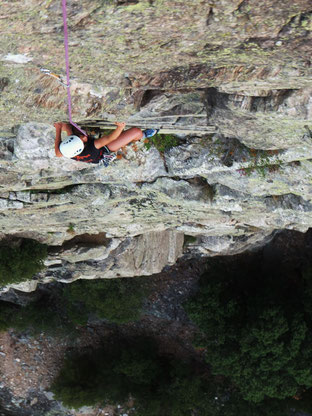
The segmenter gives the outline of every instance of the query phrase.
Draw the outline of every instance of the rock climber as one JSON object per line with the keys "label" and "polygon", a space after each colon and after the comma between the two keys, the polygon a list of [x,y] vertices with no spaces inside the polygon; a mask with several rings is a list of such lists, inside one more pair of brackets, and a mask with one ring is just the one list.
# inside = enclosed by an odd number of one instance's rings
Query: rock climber
{"label": "rock climber", "polygon": [[[98,163],[103,160],[107,162],[112,160],[117,156],[113,153],[132,142],[151,137],[157,134],[158,130],[154,129],[148,129],[143,131],[137,127],[133,127],[125,131],[123,131],[127,123],[119,122],[115,122],[116,129],[111,133],[98,139],[93,139],[87,136],[82,135],[75,127],[68,123],[56,122],[54,126],[56,130],[55,145],[55,153],[57,157],[64,157],[87,163]],[[62,130],[66,132],[68,136],[65,140],[61,141],[61,136]]]}

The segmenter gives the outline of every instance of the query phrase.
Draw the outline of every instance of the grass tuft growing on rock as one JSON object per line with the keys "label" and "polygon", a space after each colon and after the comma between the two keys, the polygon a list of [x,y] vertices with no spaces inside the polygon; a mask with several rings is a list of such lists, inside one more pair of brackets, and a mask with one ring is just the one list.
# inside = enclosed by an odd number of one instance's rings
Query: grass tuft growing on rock
{"label": "grass tuft growing on rock", "polygon": [[163,153],[171,148],[179,145],[179,140],[176,136],[169,134],[156,134],[156,135],[150,138],[146,139],[145,138],[144,145],[147,150],[151,148],[152,146],[156,148],[160,153]]}

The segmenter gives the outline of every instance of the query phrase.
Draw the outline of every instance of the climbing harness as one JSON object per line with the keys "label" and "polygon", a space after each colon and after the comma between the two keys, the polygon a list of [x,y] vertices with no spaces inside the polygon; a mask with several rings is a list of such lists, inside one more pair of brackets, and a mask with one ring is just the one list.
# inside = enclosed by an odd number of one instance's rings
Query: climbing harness
{"label": "climbing harness", "polygon": [[69,68],[69,64],[68,43],[68,36],[67,21],[66,0],[62,0],[63,21],[64,25],[64,41],[65,53],[66,73],[67,83],[66,87],[67,89],[68,107],[68,111],[70,124],[77,128],[83,135],[87,135],[85,131],[81,129],[80,129],[78,125],[72,121],[72,111],[71,100],[70,85]]}

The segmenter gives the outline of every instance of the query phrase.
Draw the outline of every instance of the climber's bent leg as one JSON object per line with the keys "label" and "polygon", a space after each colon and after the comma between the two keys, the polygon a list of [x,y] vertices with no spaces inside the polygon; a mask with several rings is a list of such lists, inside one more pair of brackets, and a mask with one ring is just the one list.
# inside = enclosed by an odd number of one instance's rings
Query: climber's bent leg
{"label": "climber's bent leg", "polygon": [[132,142],[134,142],[142,139],[144,135],[141,129],[137,128],[138,127],[133,127],[121,133],[119,137],[115,140],[108,144],[107,146],[110,151],[115,152],[119,150],[121,148]]}

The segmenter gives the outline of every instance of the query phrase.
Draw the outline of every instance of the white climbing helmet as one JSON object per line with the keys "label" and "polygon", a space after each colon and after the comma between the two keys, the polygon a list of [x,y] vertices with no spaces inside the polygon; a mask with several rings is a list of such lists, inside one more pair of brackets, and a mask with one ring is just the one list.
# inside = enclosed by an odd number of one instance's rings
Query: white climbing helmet
{"label": "white climbing helmet", "polygon": [[72,135],[65,140],[60,144],[59,149],[63,156],[67,158],[72,158],[78,155],[82,152],[84,148],[84,143],[78,136]]}

